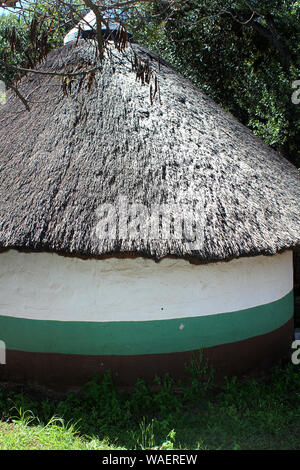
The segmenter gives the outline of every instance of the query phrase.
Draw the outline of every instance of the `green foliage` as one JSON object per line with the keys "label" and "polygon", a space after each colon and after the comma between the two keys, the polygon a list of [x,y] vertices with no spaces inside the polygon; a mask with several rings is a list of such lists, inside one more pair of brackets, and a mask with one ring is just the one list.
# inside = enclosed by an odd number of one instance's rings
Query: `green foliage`
{"label": "green foliage", "polygon": [[[73,25],[74,21],[70,10],[59,2],[44,2],[37,0],[32,2],[23,15],[15,13],[0,17],[0,78],[6,82],[7,86],[23,74],[10,66],[16,66],[24,68],[34,68],[37,63],[44,58],[49,51],[63,45],[63,39],[66,33]],[[74,1],[74,8],[78,2]]]}
{"label": "green foliage", "polygon": [[185,398],[187,401],[194,402],[200,399],[198,397],[203,397],[210,391],[213,386],[214,382],[214,378],[215,372],[212,366],[210,365],[208,360],[204,358],[203,352],[201,349],[197,356],[195,353],[190,361],[190,362],[186,364],[186,369],[189,374],[190,380],[190,386],[186,388],[185,393]]}
{"label": "green foliage", "polygon": [[46,425],[36,424],[34,425],[25,419],[15,422],[10,423],[0,422],[0,450],[77,450],[105,450],[109,448],[120,449],[107,444],[105,440],[101,441],[91,438],[79,436],[76,428],[72,424],[68,425],[60,418],[52,417]]}
{"label": "green foliage", "polygon": [[133,441],[136,442],[136,449],[142,450],[154,448],[155,446],[154,422],[154,420],[153,420],[149,423],[147,423],[145,418],[144,416],[139,426],[139,432],[135,434],[134,432],[132,436],[133,437]]}

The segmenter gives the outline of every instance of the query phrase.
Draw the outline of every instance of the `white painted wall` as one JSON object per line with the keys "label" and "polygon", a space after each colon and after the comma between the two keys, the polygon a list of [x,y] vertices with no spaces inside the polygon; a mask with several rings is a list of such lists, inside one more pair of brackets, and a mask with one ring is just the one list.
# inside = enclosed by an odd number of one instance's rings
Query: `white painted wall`
{"label": "white painted wall", "polygon": [[128,259],[84,260],[45,253],[22,253],[12,250],[0,254],[0,315],[48,320],[81,321],[138,321],[189,317],[234,311],[248,308],[278,300],[293,289],[292,251],[270,257],[261,256],[205,265],[193,265],[184,260],[164,259],[158,263],[144,258]]}

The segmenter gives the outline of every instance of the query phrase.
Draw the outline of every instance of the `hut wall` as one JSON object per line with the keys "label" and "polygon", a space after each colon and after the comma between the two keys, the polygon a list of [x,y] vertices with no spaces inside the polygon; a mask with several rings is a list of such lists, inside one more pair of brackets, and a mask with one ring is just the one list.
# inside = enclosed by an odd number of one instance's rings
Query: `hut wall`
{"label": "hut wall", "polygon": [[140,376],[151,378],[156,374],[168,372],[181,377],[191,353],[203,349],[216,368],[225,374],[240,373],[279,357],[290,348],[293,325],[293,260],[291,251],[268,257],[260,256],[204,265],[194,265],[185,260],[166,258],[157,263],[149,259],[109,258],[103,260],[71,258],[49,253],[24,253],[10,250],[0,254],[0,340],[5,342],[7,349],[7,364],[0,367],[0,378],[41,382],[53,385],[58,383],[75,384],[86,381],[91,373],[112,369],[119,383],[130,383]]}

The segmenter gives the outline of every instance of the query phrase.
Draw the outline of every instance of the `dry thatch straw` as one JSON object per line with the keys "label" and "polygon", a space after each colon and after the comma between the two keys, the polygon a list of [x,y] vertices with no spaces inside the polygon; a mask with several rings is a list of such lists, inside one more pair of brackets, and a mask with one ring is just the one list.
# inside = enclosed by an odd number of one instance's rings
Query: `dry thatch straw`
{"label": "dry thatch straw", "polygon": [[[108,254],[129,253],[160,259],[165,256],[191,257],[207,262],[261,254],[269,255],[299,246],[299,174],[295,167],[269,147],[167,64],[142,47],[133,45],[136,56],[144,61],[144,86],[133,71],[128,71],[129,64],[116,49],[111,58],[103,63],[101,71],[64,80],[64,90],[58,77],[30,74],[21,81],[19,89],[30,102],[31,112],[26,111],[22,103],[11,94],[0,110],[0,248],[10,248],[53,251],[58,253],[96,257]],[[78,45],[71,44],[50,53],[41,70],[77,71],[86,64],[94,66],[94,52],[89,42],[79,41]],[[137,70],[136,57],[129,52]],[[150,78],[147,60],[153,73]]]}

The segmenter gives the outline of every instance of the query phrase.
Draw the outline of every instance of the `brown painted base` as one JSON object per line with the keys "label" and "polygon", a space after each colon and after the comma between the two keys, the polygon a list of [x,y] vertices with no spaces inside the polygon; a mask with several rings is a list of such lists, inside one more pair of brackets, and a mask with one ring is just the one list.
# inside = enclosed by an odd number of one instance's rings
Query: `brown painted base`
{"label": "brown painted base", "polygon": [[[89,356],[58,354],[36,353],[8,350],[6,357],[6,365],[0,365],[0,381],[10,381],[16,383],[43,385],[58,390],[65,390],[80,386],[88,381],[92,374],[103,374],[106,369],[111,369],[116,385],[134,385],[138,377],[150,381],[157,375],[168,373],[175,379],[183,379],[187,377],[186,365],[200,351],[194,351],[179,353],[130,356]],[[291,344],[293,340],[294,323],[292,319],[280,328],[270,333],[242,341],[208,348],[203,351],[204,356],[215,369],[217,377],[231,376],[235,375],[240,376],[259,369],[265,369],[271,366],[280,359],[291,353]]]}

